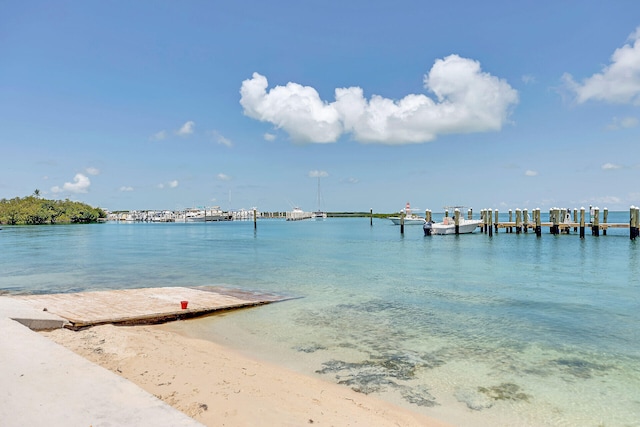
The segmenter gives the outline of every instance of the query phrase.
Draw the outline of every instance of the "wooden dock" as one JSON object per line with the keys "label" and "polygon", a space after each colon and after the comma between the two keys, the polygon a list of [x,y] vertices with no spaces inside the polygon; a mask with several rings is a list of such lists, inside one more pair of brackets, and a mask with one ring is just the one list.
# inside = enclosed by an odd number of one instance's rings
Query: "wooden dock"
{"label": "wooden dock", "polygon": [[[291,298],[272,294],[248,292],[240,290],[217,287],[164,287],[154,288],[126,289],[73,293],[9,296],[27,303],[36,309],[50,312],[66,319],[71,323],[66,328],[77,329],[108,323],[121,325],[152,324],[207,315],[216,312],[254,306],[286,300]],[[187,301],[187,308],[182,308],[182,301]]]}

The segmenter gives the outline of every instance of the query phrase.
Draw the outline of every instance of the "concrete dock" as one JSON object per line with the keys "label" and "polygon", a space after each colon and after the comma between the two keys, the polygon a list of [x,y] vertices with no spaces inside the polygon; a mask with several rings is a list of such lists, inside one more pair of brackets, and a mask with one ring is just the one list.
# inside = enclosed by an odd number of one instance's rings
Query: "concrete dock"
{"label": "concrete dock", "polygon": [[[218,287],[164,287],[156,288],[126,289],[73,293],[32,295],[18,295],[5,297],[25,303],[30,308],[60,316],[67,321],[66,328],[75,329],[109,323],[130,325],[158,323],[206,315],[219,311],[254,306],[283,300],[287,298],[271,294],[255,293]],[[182,308],[182,301],[187,302],[187,308]]]}
{"label": "concrete dock", "polygon": [[[178,411],[132,383],[68,350],[34,331],[67,327],[71,329],[106,323],[153,323],[208,314],[221,310],[252,306],[282,300],[279,296],[215,288],[184,288],[178,287],[122,290],[73,294],[0,296],[0,425],[4,427],[33,426],[193,426],[203,426],[199,422]],[[182,309],[181,301],[188,301],[187,309]]]}

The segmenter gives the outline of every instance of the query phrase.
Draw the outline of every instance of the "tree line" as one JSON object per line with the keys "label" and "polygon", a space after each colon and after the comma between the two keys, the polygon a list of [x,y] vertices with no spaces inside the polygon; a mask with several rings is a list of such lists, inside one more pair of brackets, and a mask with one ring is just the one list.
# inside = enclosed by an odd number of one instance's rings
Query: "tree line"
{"label": "tree line", "polygon": [[106,214],[102,209],[92,207],[84,203],[71,201],[69,199],[63,200],[51,200],[40,198],[38,189],[33,194],[22,198],[18,197],[11,199],[0,199],[0,224],[13,225],[30,225],[49,224],[72,223],[88,223],[97,222],[99,218],[106,218]]}

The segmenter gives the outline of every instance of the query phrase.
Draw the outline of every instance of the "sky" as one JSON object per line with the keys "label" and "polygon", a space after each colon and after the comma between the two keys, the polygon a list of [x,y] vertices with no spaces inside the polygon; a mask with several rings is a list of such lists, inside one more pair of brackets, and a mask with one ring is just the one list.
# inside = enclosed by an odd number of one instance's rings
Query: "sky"
{"label": "sky", "polygon": [[415,210],[440,212],[444,206],[460,205],[475,209],[574,208],[593,206],[617,211],[640,205],[640,3],[636,1],[385,1],[150,1],[0,1],[0,200],[31,195],[37,188],[43,198],[78,200],[107,210],[180,209],[201,206],[268,211],[304,210],[398,212],[408,201]]}

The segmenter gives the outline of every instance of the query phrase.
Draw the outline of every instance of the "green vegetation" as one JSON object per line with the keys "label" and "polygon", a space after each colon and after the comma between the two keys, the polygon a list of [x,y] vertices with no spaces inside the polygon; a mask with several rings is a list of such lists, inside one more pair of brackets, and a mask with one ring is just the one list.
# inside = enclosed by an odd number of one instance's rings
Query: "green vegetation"
{"label": "green vegetation", "polygon": [[36,190],[33,195],[22,198],[17,197],[9,200],[5,199],[0,199],[0,224],[15,225],[31,225],[46,224],[69,223],[88,223],[97,222],[99,218],[106,218],[106,213],[101,209],[92,207],[86,204],[79,202],[74,202],[67,199],[63,201],[59,200],[50,200],[39,198],[40,191]]}

